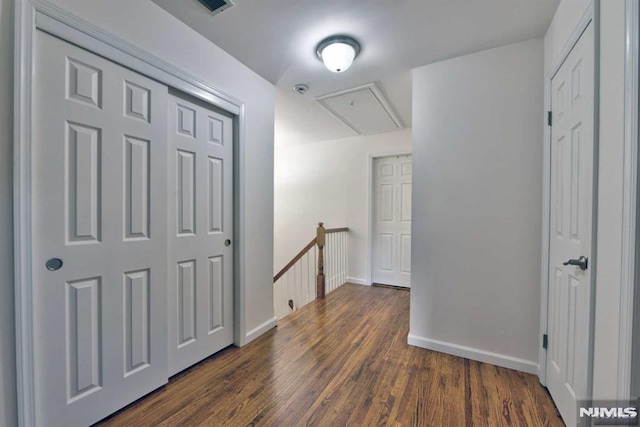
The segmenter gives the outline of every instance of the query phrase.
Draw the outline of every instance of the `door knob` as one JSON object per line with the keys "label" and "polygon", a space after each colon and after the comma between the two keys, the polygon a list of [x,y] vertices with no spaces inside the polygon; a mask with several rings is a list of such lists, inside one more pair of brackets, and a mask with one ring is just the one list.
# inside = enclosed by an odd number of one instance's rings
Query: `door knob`
{"label": "door knob", "polygon": [[588,258],[584,256],[581,256],[577,259],[571,259],[563,263],[563,265],[568,265],[577,266],[582,270],[587,270],[588,266]]}
{"label": "door knob", "polygon": [[229,247],[231,245],[231,241],[230,239],[226,239],[224,243],[226,247]]}
{"label": "door knob", "polygon": [[58,270],[63,266],[63,262],[61,259],[57,258],[52,258],[47,261],[45,265],[48,270],[50,271],[54,271]]}

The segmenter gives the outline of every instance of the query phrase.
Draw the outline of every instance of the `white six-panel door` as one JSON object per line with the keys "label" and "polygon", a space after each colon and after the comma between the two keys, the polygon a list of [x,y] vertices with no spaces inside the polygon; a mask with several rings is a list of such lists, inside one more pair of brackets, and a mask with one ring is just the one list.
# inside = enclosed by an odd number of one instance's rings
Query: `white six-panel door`
{"label": "white six-panel door", "polygon": [[163,384],[167,379],[166,303],[167,289],[166,157],[167,87],[38,30],[35,45],[33,156],[34,308],[37,417],[41,426],[83,426],[90,425]]}
{"label": "white six-panel door", "polygon": [[411,154],[373,159],[373,248],[372,255],[373,260],[372,282],[382,284],[409,287],[411,282],[411,207],[412,163]]}
{"label": "white six-panel door", "polygon": [[551,130],[551,172],[549,296],[548,313],[547,386],[566,424],[575,426],[577,417],[576,400],[585,398],[587,390],[590,291],[591,265],[585,271],[578,266],[564,265],[569,259],[591,258],[593,161],[594,68],[593,41],[593,24],[590,24],[580,38],[551,82],[553,119]]}
{"label": "white six-panel door", "polygon": [[233,343],[232,247],[233,229],[232,216],[233,146],[233,124],[231,116],[194,99],[171,93],[169,104],[169,210],[169,236],[171,241],[169,252],[169,366],[171,376]]}

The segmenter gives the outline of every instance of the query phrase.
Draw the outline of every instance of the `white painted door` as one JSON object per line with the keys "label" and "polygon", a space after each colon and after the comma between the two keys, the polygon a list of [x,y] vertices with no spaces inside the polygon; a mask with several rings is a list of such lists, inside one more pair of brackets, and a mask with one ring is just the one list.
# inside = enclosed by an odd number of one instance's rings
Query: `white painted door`
{"label": "white painted door", "polygon": [[35,48],[33,155],[33,204],[34,255],[33,278],[36,398],[38,425],[60,427],[90,425],[165,383],[167,378],[166,295],[166,228],[166,123],[167,87],[45,33],[37,30]]}
{"label": "white painted door", "polygon": [[231,116],[204,103],[176,92],[170,94],[169,111],[169,224],[170,247],[169,252],[169,373],[173,375],[233,343],[233,214],[233,122]]}
{"label": "white painted door", "polygon": [[594,85],[593,24],[590,23],[551,82],[552,90],[551,100],[553,117],[551,137],[550,267],[549,272],[548,341],[546,372],[547,386],[566,424],[576,425],[576,400],[585,398],[587,393],[590,291],[591,265],[585,270],[576,265],[564,265],[569,259],[579,259],[582,255],[591,261],[591,246],[593,171],[593,145]]}
{"label": "white painted door", "polygon": [[374,283],[406,287],[410,287],[411,279],[411,207],[412,163],[411,155],[402,155],[374,159],[373,224],[373,271],[372,278]]}

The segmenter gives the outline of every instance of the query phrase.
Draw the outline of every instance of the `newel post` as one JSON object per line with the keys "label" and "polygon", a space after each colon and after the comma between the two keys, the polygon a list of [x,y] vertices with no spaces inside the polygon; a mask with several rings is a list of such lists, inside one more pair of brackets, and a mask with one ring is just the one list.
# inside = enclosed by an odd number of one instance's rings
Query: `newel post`
{"label": "newel post", "polygon": [[317,228],[317,244],[319,253],[318,260],[317,288],[317,298],[325,298],[325,287],[324,264],[323,249],[325,245],[325,229],[322,222],[320,222]]}

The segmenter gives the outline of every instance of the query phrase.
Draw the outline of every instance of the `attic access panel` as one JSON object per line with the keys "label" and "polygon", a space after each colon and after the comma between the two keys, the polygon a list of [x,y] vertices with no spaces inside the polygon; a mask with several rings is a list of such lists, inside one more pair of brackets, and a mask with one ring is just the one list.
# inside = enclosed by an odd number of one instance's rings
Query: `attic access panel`
{"label": "attic access panel", "polygon": [[321,96],[316,99],[319,103],[359,135],[369,135],[402,129],[403,125],[375,84],[371,83],[366,85],[334,93]]}
{"label": "attic access panel", "polygon": [[199,0],[197,1],[207,8],[213,14],[211,15],[216,15],[228,9],[234,5],[233,0]]}

